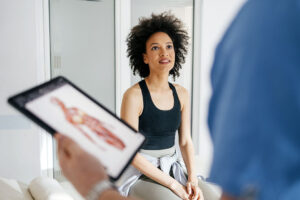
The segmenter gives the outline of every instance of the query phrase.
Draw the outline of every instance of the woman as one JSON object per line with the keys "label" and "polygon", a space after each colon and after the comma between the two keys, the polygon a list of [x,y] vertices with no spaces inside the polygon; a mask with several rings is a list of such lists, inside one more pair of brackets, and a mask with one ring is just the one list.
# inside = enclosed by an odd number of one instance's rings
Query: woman
{"label": "woman", "polygon": [[[184,62],[187,51],[188,39],[187,33],[183,28],[182,22],[174,16],[168,13],[163,13],[159,15],[152,14],[151,18],[142,18],[137,26],[132,29],[127,40],[130,63],[134,74],[137,72],[144,79],[127,90],[123,97],[121,112],[121,118],[132,126],[146,136],[146,141],[140,153],[137,154],[132,163],[133,166],[142,174],[130,189],[130,195],[145,199],[204,199],[194,167],[194,150],[190,132],[190,101],[188,91],[178,84],[172,84],[167,81],[170,74],[174,79],[179,76],[179,70]],[[184,167],[175,162],[171,162],[171,168],[168,164],[176,154],[174,145],[175,137],[175,132],[178,130],[179,136],[179,143],[181,151],[187,170],[187,181],[180,173]],[[213,194],[207,194],[209,197],[205,199],[212,199]],[[155,160],[160,163],[153,164]],[[169,166],[166,171],[165,166]]]}

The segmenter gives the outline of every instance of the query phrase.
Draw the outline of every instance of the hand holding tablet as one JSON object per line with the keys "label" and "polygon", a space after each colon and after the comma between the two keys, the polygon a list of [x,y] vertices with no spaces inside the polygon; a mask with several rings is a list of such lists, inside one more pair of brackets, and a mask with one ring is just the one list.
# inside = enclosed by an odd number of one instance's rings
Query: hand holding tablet
{"label": "hand holding tablet", "polygon": [[63,77],[59,77],[9,98],[8,102],[17,109],[51,134],[58,132],[67,136],[80,145],[80,147],[94,156],[103,164],[106,169],[109,176],[112,180],[117,180],[129,164],[145,140],[144,136],[136,131],[106,108],[73,84]]}

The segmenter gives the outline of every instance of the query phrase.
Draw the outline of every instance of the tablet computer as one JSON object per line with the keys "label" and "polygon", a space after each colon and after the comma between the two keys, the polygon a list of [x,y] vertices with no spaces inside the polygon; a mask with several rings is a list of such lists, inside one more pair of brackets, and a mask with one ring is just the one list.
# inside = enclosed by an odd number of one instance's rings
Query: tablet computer
{"label": "tablet computer", "polygon": [[105,107],[68,80],[60,76],[40,85],[15,95],[9,98],[8,102],[14,107],[52,135],[58,132],[68,136],[76,142],[85,150],[99,159],[106,169],[110,178],[115,181],[119,178],[134,157],[136,153],[141,147],[145,139],[143,135],[139,133],[119,118]]}

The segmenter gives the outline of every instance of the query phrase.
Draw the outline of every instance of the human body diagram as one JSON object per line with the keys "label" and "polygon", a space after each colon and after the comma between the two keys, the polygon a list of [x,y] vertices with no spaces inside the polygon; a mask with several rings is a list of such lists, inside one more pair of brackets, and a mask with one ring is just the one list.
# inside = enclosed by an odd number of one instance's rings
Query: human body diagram
{"label": "human body diagram", "polygon": [[108,144],[119,150],[123,150],[126,146],[122,140],[104,126],[104,123],[94,117],[91,116],[86,113],[78,108],[74,107],[66,107],[64,103],[58,98],[56,97],[52,97],[51,100],[52,103],[59,106],[63,113],[67,121],[71,124],[85,136],[93,143],[103,150],[105,150],[105,148],[101,147],[99,147],[91,136],[84,130],[84,126],[88,128]]}

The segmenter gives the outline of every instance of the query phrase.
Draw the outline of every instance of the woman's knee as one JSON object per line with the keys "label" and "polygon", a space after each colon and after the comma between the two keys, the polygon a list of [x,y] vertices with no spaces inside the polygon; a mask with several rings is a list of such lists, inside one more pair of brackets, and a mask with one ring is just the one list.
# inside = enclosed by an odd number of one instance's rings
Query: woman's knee
{"label": "woman's knee", "polygon": [[164,199],[173,200],[180,200],[180,198],[169,189],[155,182],[151,181],[149,181],[139,180],[131,189],[129,195],[135,197],[145,200],[154,200],[152,199],[159,200],[166,200]]}
{"label": "woman's knee", "polygon": [[221,194],[222,193],[221,189],[217,186],[213,184],[206,182],[202,180],[198,180],[198,185],[200,189],[201,189],[204,196],[204,199],[207,200],[220,200]]}

